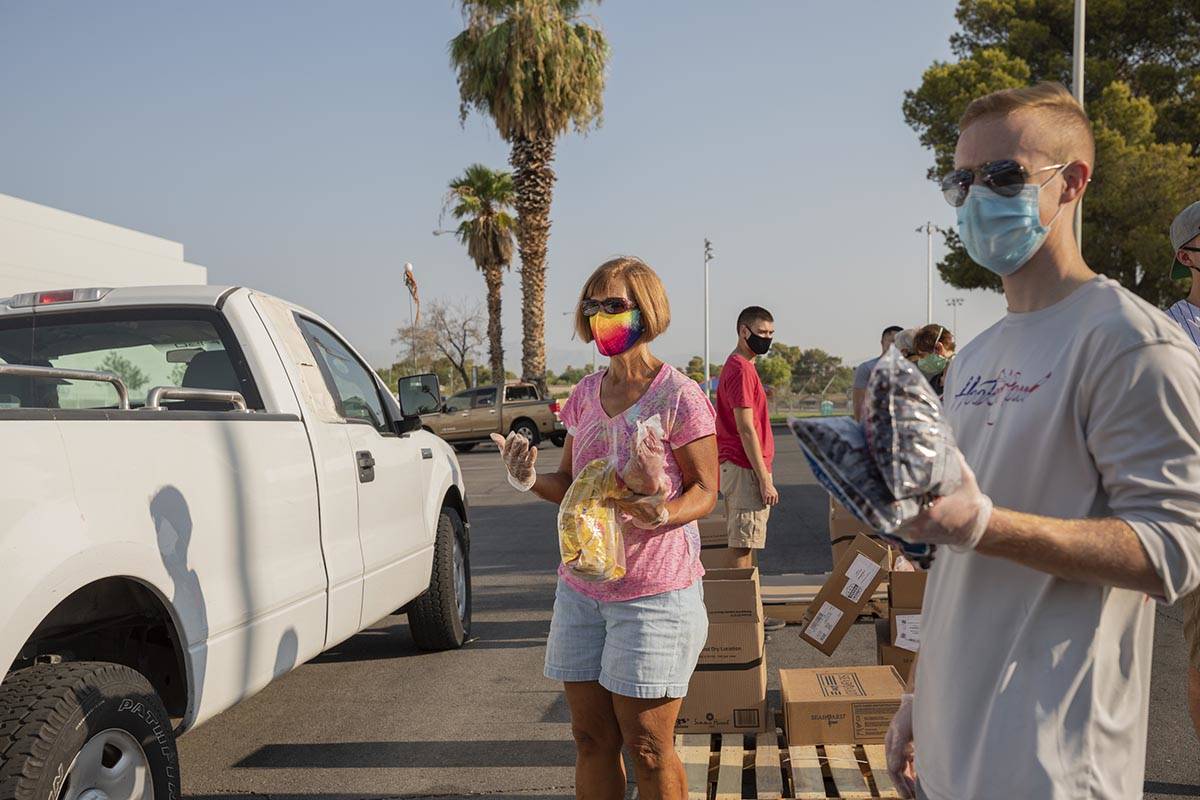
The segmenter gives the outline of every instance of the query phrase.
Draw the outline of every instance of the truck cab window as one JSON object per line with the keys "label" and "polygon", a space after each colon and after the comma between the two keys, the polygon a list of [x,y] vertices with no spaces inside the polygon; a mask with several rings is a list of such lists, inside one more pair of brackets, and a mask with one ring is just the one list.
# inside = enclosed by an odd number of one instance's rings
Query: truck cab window
{"label": "truck cab window", "polygon": [[505,402],[530,401],[534,401],[538,400],[536,386],[528,385],[505,386]]}
{"label": "truck cab window", "polygon": [[475,392],[472,390],[454,395],[445,401],[445,409],[446,413],[462,412],[470,409]]}
{"label": "truck cab window", "polygon": [[382,432],[388,432],[391,428],[379,394],[377,382],[372,374],[349,350],[344,344],[325,328],[310,320],[301,318],[300,322],[315,357],[344,418],[348,420],[368,422]]}
{"label": "truck cab window", "polygon": [[494,407],[496,404],[497,393],[495,389],[482,389],[477,391],[475,405],[477,407]]}
{"label": "truck cab window", "polygon": [[[131,407],[142,406],[150,390],[160,386],[240,391],[250,408],[263,408],[252,383],[239,369],[240,353],[233,353],[232,335],[221,331],[212,316],[203,312],[151,312],[125,310],[118,312],[96,312],[39,317],[35,326],[31,317],[20,317],[0,324],[0,363],[115,373],[129,390]],[[115,409],[118,395],[110,384],[88,381],[0,376],[0,408]],[[164,410],[224,410],[228,407],[195,409],[186,401],[166,401]]]}

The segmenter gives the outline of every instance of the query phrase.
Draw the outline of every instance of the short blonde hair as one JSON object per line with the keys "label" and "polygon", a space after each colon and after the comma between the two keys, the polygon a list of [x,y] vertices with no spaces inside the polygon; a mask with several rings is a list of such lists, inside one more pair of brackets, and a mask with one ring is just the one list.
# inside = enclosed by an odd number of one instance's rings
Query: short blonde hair
{"label": "short blonde hair", "polygon": [[1050,155],[1060,160],[1081,159],[1093,164],[1095,156],[1095,143],[1091,123],[1084,109],[1062,84],[1057,82],[1042,82],[1033,86],[996,91],[973,100],[966,109],[959,122],[960,133],[979,119],[990,116],[1005,116],[1018,111],[1029,110],[1041,115],[1049,125],[1047,129],[1056,139],[1055,152]]}
{"label": "short blonde hair", "polygon": [[582,302],[590,297],[594,291],[610,283],[623,281],[631,298],[639,310],[643,327],[642,341],[648,342],[660,335],[669,327],[671,315],[669,301],[662,281],[653,269],[638,257],[622,256],[610,260],[599,266],[586,281],[581,291],[575,315],[575,331],[584,342],[592,342],[593,338],[589,321],[582,311]]}

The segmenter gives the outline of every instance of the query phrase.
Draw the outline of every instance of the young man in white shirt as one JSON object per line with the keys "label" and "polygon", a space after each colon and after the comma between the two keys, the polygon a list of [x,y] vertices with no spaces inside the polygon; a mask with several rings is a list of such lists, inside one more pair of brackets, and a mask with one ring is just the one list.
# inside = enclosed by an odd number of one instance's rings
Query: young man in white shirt
{"label": "young man in white shirt", "polygon": [[941,544],[927,583],[914,691],[905,697],[887,735],[889,768],[905,789],[932,800],[1008,798],[1112,799],[1142,797],[1155,604],[1174,602],[1200,584],[1200,355],[1175,324],[1159,311],[1087,266],[1076,244],[1070,221],[1091,177],[1095,146],[1085,112],[1059,83],[986,95],[970,104],[961,122],[954,170],[942,180],[943,194],[957,210],[959,234],[972,260],[1002,276],[1008,315],[962,349],[948,373],[944,403],[968,469],[961,489],[939,499],[902,533],[911,541]]}
{"label": "young man in white shirt", "polygon": [[[1171,277],[1176,280],[1191,277],[1191,288],[1188,296],[1172,305],[1167,312],[1182,328],[1196,347],[1200,349],[1200,282],[1197,278],[1200,273],[1200,200],[1190,205],[1177,215],[1170,229],[1170,237],[1175,256]],[[1188,652],[1187,700],[1189,712],[1196,733],[1200,737],[1200,590],[1195,590],[1180,600],[1184,615],[1183,626]]]}

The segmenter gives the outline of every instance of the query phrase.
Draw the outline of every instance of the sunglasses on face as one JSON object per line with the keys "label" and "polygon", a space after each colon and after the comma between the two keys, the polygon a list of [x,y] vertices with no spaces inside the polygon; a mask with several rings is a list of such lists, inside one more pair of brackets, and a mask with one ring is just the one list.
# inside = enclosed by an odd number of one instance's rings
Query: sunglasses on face
{"label": "sunglasses on face", "polygon": [[[1035,170],[1031,173],[1023,166],[1014,160],[1006,159],[984,163],[975,169],[967,168],[957,169],[944,176],[941,181],[941,189],[946,200],[953,207],[961,207],[966,200],[970,187],[977,179],[984,185],[1004,197],[1014,197],[1020,193],[1031,175],[1051,170],[1060,170],[1070,163],[1056,164]],[[1055,177],[1051,176],[1047,181],[1038,185],[1043,186]]]}
{"label": "sunglasses on face", "polygon": [[637,308],[636,304],[630,299],[613,297],[600,300],[588,299],[581,301],[580,308],[585,318],[594,316],[602,311],[608,314],[618,314]]}

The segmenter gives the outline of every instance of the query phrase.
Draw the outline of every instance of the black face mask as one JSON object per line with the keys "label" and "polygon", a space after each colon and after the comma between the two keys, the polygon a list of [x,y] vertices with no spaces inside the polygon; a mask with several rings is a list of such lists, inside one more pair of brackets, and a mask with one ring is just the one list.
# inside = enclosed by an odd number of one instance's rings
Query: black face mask
{"label": "black face mask", "polygon": [[747,343],[748,348],[756,355],[763,355],[767,353],[772,343],[772,338],[759,336],[748,330]]}

